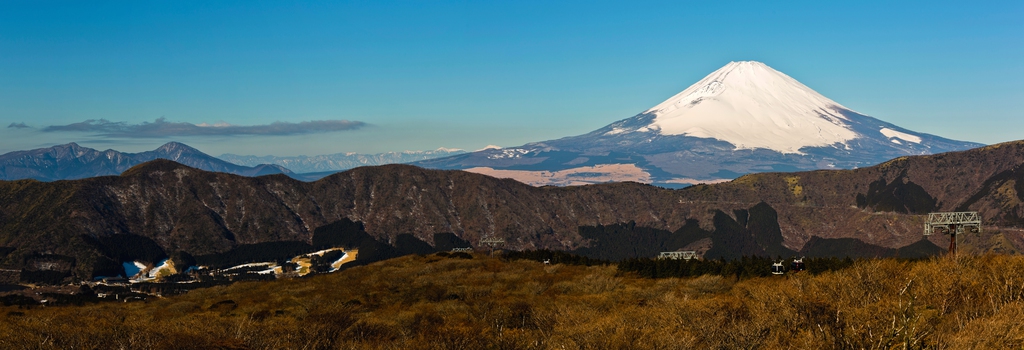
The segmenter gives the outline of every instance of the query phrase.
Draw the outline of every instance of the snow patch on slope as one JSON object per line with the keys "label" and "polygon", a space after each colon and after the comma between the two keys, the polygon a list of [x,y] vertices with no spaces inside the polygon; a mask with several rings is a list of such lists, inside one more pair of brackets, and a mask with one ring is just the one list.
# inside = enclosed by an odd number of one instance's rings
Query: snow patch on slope
{"label": "snow patch on slope", "polygon": [[678,94],[647,111],[656,115],[654,121],[642,131],[657,130],[663,135],[683,135],[695,137],[719,139],[733,144],[739,149],[765,148],[784,153],[803,154],[798,150],[803,147],[817,147],[842,144],[859,136],[847,123],[848,119],[840,112],[850,110],[807,87],[794,79],[759,62],[746,61],[742,62],[731,62]]}
{"label": "snow patch on slope", "polygon": [[518,158],[522,157],[523,155],[528,154],[530,150],[518,148],[511,149],[500,149],[501,153],[497,153],[486,156],[490,159]]}
{"label": "snow patch on slope", "polygon": [[[901,139],[905,141],[921,144],[922,140],[920,137],[913,135],[897,131],[892,129],[886,128],[882,128],[879,132],[888,138],[892,139]],[[892,140],[892,142],[899,144],[899,142],[895,140]]]}
{"label": "snow patch on slope", "polygon": [[603,135],[614,135],[624,133],[630,131],[624,128],[615,127],[610,131],[607,132]]}

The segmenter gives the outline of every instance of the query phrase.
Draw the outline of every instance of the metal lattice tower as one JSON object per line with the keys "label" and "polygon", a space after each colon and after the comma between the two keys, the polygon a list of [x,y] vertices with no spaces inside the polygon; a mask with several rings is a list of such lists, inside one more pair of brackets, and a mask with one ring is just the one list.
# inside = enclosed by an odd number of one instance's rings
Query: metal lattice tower
{"label": "metal lattice tower", "polygon": [[479,243],[482,244],[488,245],[490,248],[490,254],[493,254],[493,251],[495,247],[501,245],[505,243],[505,240],[502,238],[498,238],[493,237],[489,238],[485,238],[480,240]]}
{"label": "metal lattice tower", "polygon": [[697,258],[697,255],[695,251],[674,251],[672,252],[662,252],[658,255],[657,259],[685,260],[689,260]]}
{"label": "metal lattice tower", "polygon": [[932,235],[938,228],[942,233],[950,235],[950,241],[949,254],[956,254],[957,240],[958,236],[963,234],[967,228],[974,232],[981,232],[982,228],[980,215],[976,212],[939,212],[935,213],[929,213],[928,219],[924,225],[924,235]]}

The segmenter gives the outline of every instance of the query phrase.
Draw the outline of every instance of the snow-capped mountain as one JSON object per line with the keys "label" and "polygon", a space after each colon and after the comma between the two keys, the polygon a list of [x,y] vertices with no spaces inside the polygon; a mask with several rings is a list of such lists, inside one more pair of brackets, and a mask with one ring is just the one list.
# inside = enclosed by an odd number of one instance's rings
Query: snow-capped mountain
{"label": "snow-capped mountain", "polygon": [[219,158],[232,163],[249,166],[254,166],[260,164],[276,164],[287,168],[297,173],[313,173],[345,170],[361,166],[365,166],[406,163],[466,153],[466,151],[459,149],[440,148],[435,150],[417,151],[390,152],[374,154],[361,154],[351,152],[312,156],[263,156],[223,154]]}
{"label": "snow-capped mountain", "polygon": [[978,143],[956,141],[913,131],[861,114],[822,95],[792,78],[760,62],[731,62],[669,99],[633,117],[618,121],[587,134],[509,148],[483,150],[462,155],[413,163],[421,166],[446,169],[462,169],[516,179],[537,185],[563,185],[628,180],[652,183],[695,183],[724,181],[748,173],[770,171],[789,171],[836,168],[854,168],[876,164],[900,156],[938,153],[980,147]]}
{"label": "snow-capped mountain", "polygon": [[759,62],[731,62],[680,93],[645,112],[656,115],[653,121],[639,130],[613,129],[610,133],[653,131],[661,135],[681,135],[722,140],[735,145],[737,150],[763,148],[785,153],[801,153],[799,148],[827,146],[844,143],[858,136],[845,122],[849,119],[842,114],[851,110],[821,95],[790,77]]}

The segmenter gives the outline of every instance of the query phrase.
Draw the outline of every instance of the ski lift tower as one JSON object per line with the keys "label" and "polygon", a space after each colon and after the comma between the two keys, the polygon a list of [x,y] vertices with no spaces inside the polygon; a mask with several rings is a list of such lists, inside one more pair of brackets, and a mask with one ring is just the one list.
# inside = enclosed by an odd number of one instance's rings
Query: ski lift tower
{"label": "ski lift tower", "polygon": [[968,229],[972,232],[981,232],[981,219],[978,212],[937,212],[928,214],[928,219],[924,225],[924,235],[932,235],[937,229],[942,233],[950,235],[950,239],[949,254],[956,254],[957,238],[961,235]]}
{"label": "ski lift tower", "polygon": [[489,237],[491,238],[485,238],[480,240],[480,244],[485,244],[489,246],[490,250],[489,254],[492,255],[495,247],[501,245],[505,243],[505,240],[502,238]]}

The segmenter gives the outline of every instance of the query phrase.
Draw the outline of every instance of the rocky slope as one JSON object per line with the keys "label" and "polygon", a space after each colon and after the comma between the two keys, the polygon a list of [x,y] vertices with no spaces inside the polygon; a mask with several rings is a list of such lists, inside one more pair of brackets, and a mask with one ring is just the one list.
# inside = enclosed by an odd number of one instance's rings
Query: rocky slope
{"label": "rocky slope", "polygon": [[[847,170],[752,174],[726,183],[672,190],[636,183],[622,183],[569,187],[534,187],[514,181],[459,171],[431,170],[404,165],[356,168],[309,184],[281,175],[247,177],[203,171],[162,159],[139,165],[118,176],[46,183],[30,180],[0,182],[0,247],[8,247],[0,263],[9,268],[64,269],[87,275],[101,254],[86,241],[113,235],[136,235],[153,241],[168,253],[182,251],[195,255],[223,252],[239,245],[275,241],[310,241],[316,228],[345,219],[362,222],[367,233],[389,244],[404,232],[430,243],[435,233],[450,232],[476,246],[482,237],[505,237],[508,248],[574,250],[601,244],[583,228],[619,225],[664,231],[682,237],[663,249],[704,246],[704,250],[741,249],[743,253],[800,252],[809,241],[821,251],[833,251],[840,240],[821,243],[820,239],[849,239],[883,248],[901,248],[922,240],[922,215],[930,211],[980,210],[986,225],[986,234],[967,237],[967,246],[1011,252],[1022,247],[1019,230],[1024,227],[1024,140],[960,152],[899,158],[873,167]],[[931,236],[936,245],[945,246],[947,237]]]}

